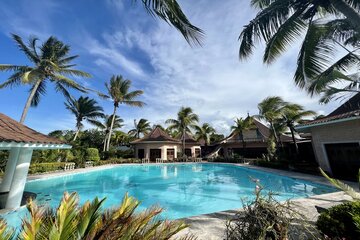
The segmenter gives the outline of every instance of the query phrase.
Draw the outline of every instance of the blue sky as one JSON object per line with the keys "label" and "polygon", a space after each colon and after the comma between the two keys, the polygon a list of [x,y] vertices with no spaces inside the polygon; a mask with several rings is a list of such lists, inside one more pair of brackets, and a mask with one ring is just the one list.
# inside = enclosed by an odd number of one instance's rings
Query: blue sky
{"label": "blue sky", "polygon": [[[0,9],[0,64],[28,64],[26,57],[19,51],[10,37],[10,33],[21,35],[25,40],[32,34],[43,40],[53,35],[71,46],[71,54],[81,55],[76,61],[78,69],[91,73],[93,78],[79,81],[89,87],[104,91],[104,84],[114,74],[120,74],[133,81],[133,89],[142,89],[145,93],[141,99],[148,104],[143,108],[133,108],[121,106],[118,113],[125,121],[124,131],[132,127],[133,119],[145,118],[156,124],[163,124],[167,118],[174,118],[180,106],[190,106],[199,114],[201,122],[210,122],[220,132],[227,134],[235,117],[245,116],[248,111],[252,114],[258,114],[257,105],[263,98],[272,95],[280,95],[286,100],[302,104],[307,108],[323,113],[328,113],[340,103],[335,102],[325,105],[318,105],[318,98],[310,98],[305,92],[294,85],[292,78],[296,62],[297,46],[289,49],[275,64],[268,66],[262,64],[262,46],[259,46],[254,55],[249,61],[243,62],[238,61],[238,36],[242,28],[256,13],[249,5],[249,0],[234,0],[220,1],[216,0],[178,1],[193,24],[205,30],[206,35],[203,47],[190,47],[178,32],[167,24],[148,15],[140,4],[132,4],[132,0],[61,0],[3,0]],[[49,83],[47,90],[38,107],[30,109],[25,124],[44,133],[57,129],[74,129],[75,119],[64,107],[64,98],[55,92]],[[0,111],[18,120],[20,116],[28,94],[29,86],[20,86],[10,89],[0,89]],[[107,113],[112,113],[112,103],[98,98],[94,94],[90,94],[102,105]],[[0,73],[0,82],[6,80],[8,73]],[[72,92],[74,96],[81,96],[76,92]]]}

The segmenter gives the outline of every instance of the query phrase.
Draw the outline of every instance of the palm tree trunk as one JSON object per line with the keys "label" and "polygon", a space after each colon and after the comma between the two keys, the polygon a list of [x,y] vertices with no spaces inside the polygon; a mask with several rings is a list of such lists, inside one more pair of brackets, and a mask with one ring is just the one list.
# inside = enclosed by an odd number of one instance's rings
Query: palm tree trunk
{"label": "palm tree trunk", "polygon": [[29,95],[26,103],[21,116],[20,123],[24,123],[26,117],[29,109],[31,105],[31,103],[37,90],[38,90],[38,88],[42,80],[38,80],[33,87],[32,91],[30,93],[30,95]]}
{"label": "palm tree trunk", "polygon": [[297,143],[295,137],[293,128],[291,126],[289,127],[290,129],[293,141],[295,146],[296,153],[298,156],[299,152],[299,151]]}
{"label": "palm tree trunk", "polygon": [[79,134],[80,130],[80,128],[77,128],[76,134],[75,135],[73,141],[77,141],[76,140]]}
{"label": "palm tree trunk", "polygon": [[359,33],[360,33],[360,15],[350,6],[345,2],[342,0],[330,0],[330,1],[335,8],[344,15],[349,22],[355,30]]}
{"label": "palm tree trunk", "polygon": [[185,151],[185,132],[186,132],[184,127],[183,132],[183,157],[185,157],[186,156]]}
{"label": "palm tree trunk", "polygon": [[107,150],[106,149],[107,144],[108,134],[105,134],[104,143],[103,147],[103,151]]}
{"label": "palm tree trunk", "polygon": [[112,134],[112,132],[114,124],[116,114],[116,110],[117,108],[114,104],[114,109],[111,123],[109,131],[108,140],[107,142],[106,151],[109,151],[111,138]]}
{"label": "palm tree trunk", "polygon": [[271,120],[270,124],[271,128],[272,128],[275,140],[277,145],[278,145],[279,142],[277,134],[274,126]]}

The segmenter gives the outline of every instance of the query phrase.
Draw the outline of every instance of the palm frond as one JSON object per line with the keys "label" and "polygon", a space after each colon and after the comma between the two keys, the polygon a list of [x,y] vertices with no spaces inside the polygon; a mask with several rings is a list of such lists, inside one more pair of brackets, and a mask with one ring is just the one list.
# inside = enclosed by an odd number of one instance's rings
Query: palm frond
{"label": "palm frond", "polygon": [[145,8],[151,15],[156,16],[170,24],[176,28],[183,35],[187,42],[191,45],[195,44],[196,45],[201,45],[203,36],[204,35],[203,31],[199,28],[191,24],[179,5],[176,0],[141,0]]}
{"label": "palm frond", "polygon": [[[46,93],[46,83],[45,81],[41,81],[37,88],[33,97],[31,101],[31,106],[34,107],[38,106],[38,105],[40,101],[41,96],[44,96]],[[30,92],[34,89],[36,85],[35,84],[31,87]]]}
{"label": "palm frond", "polygon": [[[19,49],[27,56],[29,60],[36,64],[40,62],[40,60],[35,52],[27,46],[26,45],[23,41],[21,37],[15,34],[12,34],[12,37],[18,45]],[[36,38],[32,37],[31,40],[34,45],[36,44]]]}
{"label": "palm frond", "polygon": [[320,171],[323,176],[334,186],[340,190],[344,191],[344,192],[350,196],[355,200],[360,200],[360,193],[356,192],[353,188],[346,184],[336,179],[329,177],[320,167]]}

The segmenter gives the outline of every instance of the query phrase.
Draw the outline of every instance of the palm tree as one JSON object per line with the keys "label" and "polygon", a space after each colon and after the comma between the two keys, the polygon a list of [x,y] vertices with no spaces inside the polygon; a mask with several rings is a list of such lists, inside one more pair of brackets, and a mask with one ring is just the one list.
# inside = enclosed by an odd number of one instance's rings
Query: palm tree
{"label": "palm tree", "polygon": [[[251,4],[260,11],[256,16],[249,24],[245,26],[240,36],[241,43],[239,53],[241,59],[247,58],[252,54],[255,47],[255,43],[262,41],[266,42],[266,47],[263,59],[265,63],[269,64],[286,51],[288,46],[292,45],[297,39],[304,39],[298,55],[297,68],[295,72],[294,79],[297,85],[302,88],[306,87],[309,93],[313,94],[322,93],[333,95],[342,91],[349,92],[354,92],[354,87],[358,82],[350,78],[347,73],[359,64],[360,56],[359,57],[358,47],[360,39],[360,2],[347,0],[326,0],[316,1],[294,0],[254,0]],[[340,89],[332,86],[332,84],[340,80],[347,84],[345,87]],[[338,51],[339,47],[346,54],[339,53],[344,55],[337,60]]]}
{"label": "palm tree", "polygon": [[156,16],[170,24],[176,28],[184,37],[186,41],[190,44],[201,45],[203,36],[204,35],[203,31],[199,28],[191,24],[181,9],[180,5],[178,4],[176,0],[142,0],[141,2],[144,4],[145,8],[152,16]]}
{"label": "palm tree", "polygon": [[114,133],[112,137],[112,141],[115,142],[116,145],[126,145],[128,146],[130,142],[134,140],[134,137],[131,136],[124,132],[120,131],[114,131]]}
{"label": "palm tree", "polygon": [[216,133],[215,129],[208,123],[203,123],[203,125],[201,126],[196,125],[194,126],[195,132],[195,136],[197,141],[202,140],[204,140],[205,146],[205,151],[207,154],[208,148],[209,143],[210,145],[210,137],[211,135]]}
{"label": "palm tree", "polygon": [[299,108],[294,107],[285,109],[284,113],[283,114],[283,121],[287,127],[288,127],[291,132],[292,137],[295,147],[297,155],[298,153],[299,155],[299,151],[294,132],[296,132],[295,127],[296,124],[300,124],[304,122],[304,118],[312,116],[316,116],[316,112],[312,111],[308,111],[304,110],[302,106],[297,107]]}
{"label": "palm tree", "polygon": [[82,96],[76,100],[71,97],[65,103],[66,108],[72,113],[75,115],[76,119],[76,133],[73,139],[74,142],[78,137],[79,133],[83,126],[82,122],[85,120],[91,124],[98,126],[98,122],[97,120],[98,118],[102,118],[106,115],[103,114],[103,108],[99,106],[95,100],[88,97],[82,97]]}
{"label": "palm tree", "polygon": [[150,123],[147,119],[143,119],[143,118],[139,120],[139,122],[138,123],[135,119],[134,122],[134,129],[131,129],[128,133],[136,138],[140,138],[141,133],[142,134],[145,135],[149,133],[152,129],[150,125]]}
{"label": "palm tree", "polygon": [[181,107],[177,115],[177,119],[170,119],[166,120],[166,124],[170,124],[171,125],[167,128],[171,131],[175,129],[179,132],[177,133],[182,133],[182,151],[184,158],[185,156],[185,137],[186,133],[191,133],[191,132],[190,128],[194,128],[196,123],[200,120],[197,114],[193,113],[193,110],[189,107]]}
{"label": "palm tree", "polygon": [[[100,239],[98,240],[113,239],[123,240],[140,239],[147,240],[156,239],[163,240],[172,238],[175,234],[188,227],[183,221],[166,221],[162,220],[158,217],[163,210],[158,207],[153,207],[141,212],[137,213],[140,202],[134,198],[126,194],[122,200],[121,204],[117,207],[107,211],[103,211],[103,206],[106,199],[99,199],[96,197],[92,202],[88,201],[81,205],[79,203],[79,195],[74,192],[70,194],[65,193],[57,209],[53,211],[45,207],[38,206],[35,202],[31,201],[26,205],[30,216],[23,219],[22,227],[17,231],[7,225],[4,219],[0,219],[0,239],[8,240],[13,239],[66,239],[70,240],[83,239]],[[189,236],[173,239],[186,240],[191,240],[196,238],[190,235]]]}
{"label": "palm tree", "polygon": [[85,77],[90,77],[90,74],[73,68],[71,67],[76,66],[71,62],[79,56],[69,56],[70,47],[52,36],[45,41],[41,46],[37,45],[38,38],[30,38],[28,46],[25,44],[20,36],[13,34],[12,36],[19,48],[31,62],[34,66],[24,66],[5,64],[0,64],[0,71],[13,71],[13,73],[4,83],[0,84],[0,88],[11,87],[21,84],[28,85],[30,86],[30,92],[21,116],[20,122],[23,123],[27,115],[30,106],[35,107],[39,104],[41,97],[46,94],[46,86],[48,82],[54,83],[56,91],[61,93],[66,97],[70,97],[68,90],[73,89],[83,92],[86,92],[86,88],[82,86],[74,80],[69,78],[74,76]]}
{"label": "palm tree", "polygon": [[[113,113],[113,119],[112,119],[109,131],[109,136],[111,136],[114,124],[117,109],[120,105],[121,104],[138,107],[141,107],[145,104],[141,101],[134,100],[138,97],[143,94],[143,91],[139,90],[131,91],[130,93],[131,81],[129,80],[125,80],[121,75],[115,76],[115,75],[110,78],[110,83],[105,83],[108,93],[108,95],[103,95],[103,97],[110,99],[113,101],[114,108]],[[106,147],[106,151],[109,151],[111,138],[109,137],[107,143]]]}
{"label": "palm tree", "polygon": [[[105,131],[105,136],[103,148],[103,151],[105,151],[106,147],[107,140],[109,136],[109,134],[111,123],[113,116],[111,115],[105,115],[103,121],[103,122],[98,121],[93,123],[100,129],[104,131]],[[123,125],[124,120],[118,116],[116,115],[114,120],[114,124],[113,129],[118,129],[124,126]]]}
{"label": "palm tree", "polygon": [[276,142],[278,144],[279,142],[276,130],[274,125],[276,120],[280,119],[283,115],[285,109],[288,104],[288,103],[284,101],[281,97],[276,96],[273,96],[265,98],[262,102],[261,101],[258,105],[259,113],[259,118],[264,119],[270,124],[270,127]]}
{"label": "palm tree", "polygon": [[246,143],[244,137],[244,131],[248,130],[255,126],[253,121],[253,117],[251,117],[248,115],[245,119],[241,118],[237,118],[234,122],[235,122],[235,125],[230,127],[233,132],[234,133],[238,134],[242,142],[244,151],[245,152],[246,147]]}

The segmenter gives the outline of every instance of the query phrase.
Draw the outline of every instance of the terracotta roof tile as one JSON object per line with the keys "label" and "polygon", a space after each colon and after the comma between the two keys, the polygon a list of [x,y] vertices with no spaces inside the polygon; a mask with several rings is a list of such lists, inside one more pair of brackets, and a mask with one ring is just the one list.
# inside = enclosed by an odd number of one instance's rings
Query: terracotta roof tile
{"label": "terracotta roof tile", "polygon": [[64,144],[64,142],[56,138],[50,137],[34,130],[26,126],[7,116],[1,113],[0,114],[0,142],[6,142],[29,143],[52,144]]}
{"label": "terracotta roof tile", "polygon": [[354,111],[353,111],[336,115],[331,115],[311,121],[305,123],[300,125],[298,125],[295,127],[299,129],[305,127],[318,124],[327,123],[338,120],[345,119],[353,117],[359,117],[360,120],[360,110],[356,110]]}
{"label": "terracotta roof tile", "polygon": [[144,142],[159,141],[170,142],[174,142],[178,143],[181,142],[177,139],[171,137],[159,127],[157,127],[154,129],[147,135],[142,138],[135,140],[130,143],[134,144]]}

